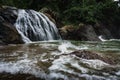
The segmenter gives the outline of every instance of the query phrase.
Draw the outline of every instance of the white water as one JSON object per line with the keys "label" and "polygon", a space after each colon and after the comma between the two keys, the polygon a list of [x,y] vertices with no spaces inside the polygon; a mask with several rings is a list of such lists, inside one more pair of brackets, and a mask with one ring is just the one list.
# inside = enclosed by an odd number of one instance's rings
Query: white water
{"label": "white water", "polygon": [[102,35],[101,35],[97,37],[99,38],[99,39],[104,42],[104,41],[108,41],[105,39],[104,40]]}
{"label": "white water", "polygon": [[54,23],[47,18],[49,17],[46,17],[43,13],[39,13],[33,10],[19,10],[18,13],[18,17],[15,24],[14,24],[19,33],[22,37],[24,42],[38,41],[51,40],[56,40],[60,39],[60,36],[56,27]]}
{"label": "white water", "polygon": [[120,39],[105,39],[104,40],[103,35],[101,35],[97,37],[103,42],[108,41],[120,41]]}
{"label": "white water", "polygon": [[[86,80],[119,80],[120,70],[118,67],[118,69],[113,67],[114,68],[107,71],[104,70],[104,68],[109,69],[109,68],[111,65],[104,62],[100,60],[94,59],[89,59],[91,60],[80,58],[74,55],[70,55],[71,52],[77,50],[81,50],[88,49],[93,48],[91,47],[97,48],[92,45],[92,47],[90,46],[92,44],[87,44],[88,46],[85,45],[82,47],[83,44],[79,45],[75,45],[70,42],[65,41],[63,42],[57,42],[51,43],[53,42],[47,43],[49,42],[33,43],[29,44],[18,47],[18,50],[14,49],[18,46],[10,46],[11,49],[7,48],[6,50],[8,50],[9,53],[8,54],[4,51],[0,51],[1,55],[0,56],[0,73],[5,72],[12,73],[10,74],[23,73],[27,73],[35,75],[36,77],[45,78],[45,80],[53,80],[59,78],[61,78],[65,80],[79,80],[83,78]],[[118,70],[117,71],[110,71],[114,69]],[[12,51],[9,52],[9,49],[10,50]],[[49,67],[48,65],[49,63]],[[110,73],[112,72],[112,74]],[[110,48],[110,45],[109,46]]]}

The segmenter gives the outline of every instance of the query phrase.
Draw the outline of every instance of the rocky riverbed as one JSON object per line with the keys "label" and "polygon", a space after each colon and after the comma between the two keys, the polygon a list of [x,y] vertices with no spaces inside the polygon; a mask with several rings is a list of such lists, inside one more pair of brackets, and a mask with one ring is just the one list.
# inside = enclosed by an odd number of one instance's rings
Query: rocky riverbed
{"label": "rocky riverbed", "polygon": [[36,42],[32,43],[24,44],[13,45],[13,44],[5,46],[0,46],[0,76],[3,76],[1,77],[0,78],[2,80],[16,80],[16,78],[19,78],[19,80],[23,80],[27,79],[30,80],[34,79],[36,80],[40,79],[51,80],[55,79],[60,80],[81,80],[79,79],[86,80],[95,80],[93,79],[100,80],[107,80],[105,79],[114,80],[119,80],[120,78],[120,57],[119,40],[117,41],[115,41],[111,40],[113,41],[99,42],[94,42],[90,41],[86,42],[82,41],[56,41],[44,42],[46,41],[40,42]]}

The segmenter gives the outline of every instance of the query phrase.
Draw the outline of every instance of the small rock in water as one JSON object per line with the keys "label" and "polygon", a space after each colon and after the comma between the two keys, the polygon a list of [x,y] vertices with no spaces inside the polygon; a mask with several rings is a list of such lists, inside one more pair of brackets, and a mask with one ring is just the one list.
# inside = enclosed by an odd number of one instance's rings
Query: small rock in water
{"label": "small rock in water", "polygon": [[79,51],[75,51],[70,54],[73,54],[81,58],[86,59],[97,59],[105,62],[109,64],[113,64],[111,65],[116,64],[115,61],[107,57],[104,57],[100,55],[97,53],[89,51],[83,50],[77,50]]}

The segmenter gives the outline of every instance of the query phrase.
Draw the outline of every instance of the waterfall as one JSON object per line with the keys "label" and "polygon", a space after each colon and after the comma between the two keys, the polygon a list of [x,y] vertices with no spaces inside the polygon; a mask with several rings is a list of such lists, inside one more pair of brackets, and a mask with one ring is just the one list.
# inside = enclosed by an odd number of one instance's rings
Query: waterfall
{"label": "waterfall", "polygon": [[22,38],[24,42],[38,41],[51,40],[57,40],[61,38],[59,34],[55,24],[46,17],[43,13],[39,13],[33,10],[26,10],[20,9],[22,10],[18,10],[18,17],[15,24],[14,24],[17,30],[22,37]]}

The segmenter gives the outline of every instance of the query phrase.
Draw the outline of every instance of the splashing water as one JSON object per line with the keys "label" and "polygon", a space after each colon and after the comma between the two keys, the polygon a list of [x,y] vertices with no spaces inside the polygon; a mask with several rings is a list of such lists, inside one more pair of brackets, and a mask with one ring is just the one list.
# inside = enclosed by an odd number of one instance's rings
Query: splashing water
{"label": "splashing water", "polygon": [[[54,42],[39,42],[20,45],[11,45],[0,47],[0,74],[2,74],[4,72],[15,74],[19,73],[30,74],[34,75],[39,78],[41,78],[47,80],[55,80],[59,79],[68,80],[119,80],[120,78],[120,61],[119,63],[120,57],[120,47],[119,41],[115,41],[95,42],[84,42],[74,41],[70,42],[66,41],[61,42],[57,41],[52,41]],[[79,57],[75,55],[69,54],[72,52],[77,50],[84,50],[95,51],[99,54],[103,56],[108,56],[118,60],[118,63],[114,65],[112,65],[101,60],[95,59],[86,59]],[[4,76],[2,77],[1,75],[0,79],[4,80]]]}
{"label": "splashing water", "polygon": [[51,40],[56,40],[61,39],[61,38],[56,27],[54,23],[47,18],[49,17],[46,17],[43,13],[39,13],[33,10],[19,10],[18,13],[18,17],[15,24],[14,24],[19,33],[22,37],[24,42],[38,41]]}

